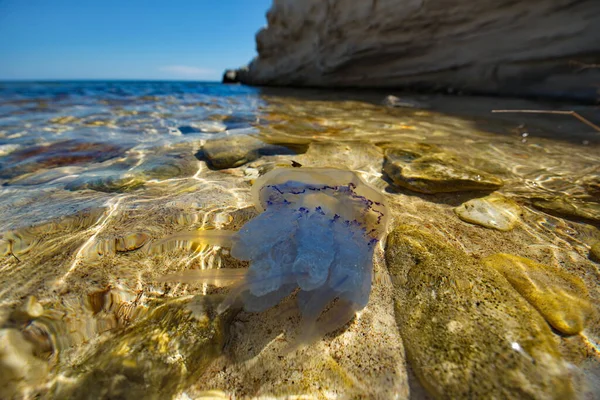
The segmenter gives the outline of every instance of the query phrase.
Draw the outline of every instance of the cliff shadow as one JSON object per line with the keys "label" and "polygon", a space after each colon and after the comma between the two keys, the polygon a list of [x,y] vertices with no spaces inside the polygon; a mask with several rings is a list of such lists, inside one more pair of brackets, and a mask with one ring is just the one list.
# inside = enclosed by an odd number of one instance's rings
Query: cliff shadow
{"label": "cliff shadow", "polygon": [[[565,112],[573,111],[596,126],[600,126],[600,106],[572,103],[556,100],[525,99],[517,98],[479,95],[445,94],[435,93],[429,94],[391,89],[381,90],[331,89],[260,87],[260,94],[266,105],[283,101],[309,101],[350,102],[363,103],[365,107],[377,107],[383,113],[400,118],[413,116],[415,112],[429,112],[433,120],[438,115],[454,117],[469,123],[472,130],[486,132],[517,139],[543,138],[583,145],[600,145],[600,131],[572,115],[565,114]],[[553,113],[523,112],[519,110],[559,111],[563,113]],[[494,112],[499,110],[506,110],[511,112]]]}

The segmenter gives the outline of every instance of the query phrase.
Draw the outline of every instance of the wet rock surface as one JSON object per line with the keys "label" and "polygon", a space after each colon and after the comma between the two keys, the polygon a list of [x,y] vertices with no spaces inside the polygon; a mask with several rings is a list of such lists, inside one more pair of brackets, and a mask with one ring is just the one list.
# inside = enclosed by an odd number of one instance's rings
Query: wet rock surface
{"label": "wet rock surface", "polygon": [[522,213],[520,206],[510,199],[497,195],[493,195],[482,198],[474,199],[466,202],[454,209],[455,212],[461,220],[486,227],[503,231],[507,231],[513,229],[520,220],[520,216]]}
{"label": "wet rock surface", "polygon": [[566,363],[562,359],[553,334],[544,320],[530,304],[516,292],[500,273],[483,265],[474,259],[444,243],[443,239],[412,226],[398,226],[387,238],[386,261],[396,289],[396,319],[412,366],[423,385],[436,398],[496,397],[501,398],[524,397],[558,399],[574,398],[574,390]]}
{"label": "wet rock surface", "polygon": [[515,289],[537,309],[552,327],[564,334],[573,335],[581,332],[584,328],[593,311],[590,302],[588,292],[583,281],[579,278],[567,272],[563,269],[542,264],[526,258],[508,254],[496,254],[483,259],[484,264],[502,273]]}
{"label": "wet rock surface", "polygon": [[400,147],[387,148],[385,152],[384,172],[395,185],[418,192],[430,194],[448,192],[473,191],[490,191],[500,188],[503,184],[502,180],[485,172],[469,166],[459,160],[454,154],[440,151],[437,147],[423,144]]}

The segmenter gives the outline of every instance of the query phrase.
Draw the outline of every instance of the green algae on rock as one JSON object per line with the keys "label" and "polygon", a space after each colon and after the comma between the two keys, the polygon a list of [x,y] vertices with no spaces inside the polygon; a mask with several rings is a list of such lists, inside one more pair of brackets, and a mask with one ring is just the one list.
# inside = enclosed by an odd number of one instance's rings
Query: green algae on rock
{"label": "green algae on rock", "polygon": [[586,320],[593,311],[590,302],[588,292],[582,280],[560,268],[548,266],[523,257],[499,253],[487,257],[482,260],[488,267],[493,268],[502,273],[518,292],[537,309],[544,318],[557,330],[568,335],[573,335],[582,331],[585,327]]}
{"label": "green algae on rock", "polygon": [[227,314],[217,315],[203,298],[196,301],[185,300],[171,300],[153,309],[147,317],[129,327],[121,334],[113,340],[104,342],[84,360],[73,368],[70,379],[58,381],[52,389],[53,398],[87,399],[92,392],[95,398],[130,398],[161,399],[170,398],[197,380],[215,358],[221,355],[225,339],[225,320]]}
{"label": "green algae on rock", "polygon": [[567,198],[568,197],[555,197],[551,198],[536,198],[532,199],[532,205],[537,208],[552,215],[556,215],[561,217],[585,220],[596,224],[600,223],[600,203]]}
{"label": "green algae on rock", "polygon": [[519,220],[522,212],[520,206],[513,201],[500,195],[495,194],[482,198],[478,198],[467,201],[454,209],[455,212],[461,220],[497,230],[506,231],[513,229]]}
{"label": "green algae on rock", "polygon": [[486,191],[496,190],[504,184],[502,180],[488,173],[467,165],[452,154],[442,151],[435,146],[410,144],[399,147],[388,148],[385,152],[384,173],[392,180],[395,185],[418,192],[430,194],[450,192],[473,191],[479,190]]}
{"label": "green algae on rock", "polygon": [[420,381],[431,395],[440,399],[463,398],[521,398],[566,399],[575,397],[566,363],[562,359],[550,328],[532,306],[516,292],[500,273],[484,266],[473,258],[445,243],[443,239],[412,226],[399,226],[388,236],[385,257],[396,291],[395,300],[396,318],[410,362]]}
{"label": "green algae on rock", "polygon": [[600,241],[596,241],[590,246],[589,255],[589,256],[591,260],[596,262],[600,262]]}

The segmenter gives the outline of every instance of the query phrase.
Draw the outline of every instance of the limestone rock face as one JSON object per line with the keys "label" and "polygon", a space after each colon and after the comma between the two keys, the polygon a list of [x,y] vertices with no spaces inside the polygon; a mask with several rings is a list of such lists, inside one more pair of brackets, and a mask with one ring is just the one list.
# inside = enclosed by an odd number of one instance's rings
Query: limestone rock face
{"label": "limestone rock face", "polygon": [[250,84],[337,87],[399,87],[460,90],[501,94],[559,96],[592,100],[597,98],[595,84],[600,80],[600,69],[591,67],[600,60],[600,45],[597,28],[600,23],[600,3],[596,0],[541,0],[526,2],[484,0],[476,2],[461,0],[378,0],[364,1],[342,0],[275,0],[267,15],[268,25],[257,33],[256,39],[258,56],[247,68],[239,70],[237,76],[241,82]]}

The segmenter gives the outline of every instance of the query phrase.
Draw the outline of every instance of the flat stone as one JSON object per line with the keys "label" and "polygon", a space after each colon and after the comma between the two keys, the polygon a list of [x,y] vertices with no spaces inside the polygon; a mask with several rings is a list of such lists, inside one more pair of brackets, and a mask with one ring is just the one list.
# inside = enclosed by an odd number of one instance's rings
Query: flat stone
{"label": "flat stone", "polygon": [[[196,157],[207,162],[211,168],[218,169],[234,168],[255,160],[262,156],[269,155],[278,155],[282,154],[289,155],[294,155],[298,153],[289,148],[281,145],[266,143],[254,137],[243,135],[211,140],[208,140]],[[306,146],[301,150],[306,151]]]}
{"label": "flat stone", "polygon": [[488,267],[498,270],[526,300],[530,302],[555,329],[567,335],[573,335],[582,331],[585,327],[585,323],[593,311],[590,303],[589,294],[582,280],[560,268],[548,266],[523,257],[501,253],[486,257],[483,261]]}
{"label": "flat stone", "polygon": [[513,229],[520,220],[522,212],[520,206],[513,201],[500,195],[495,194],[482,198],[478,198],[467,201],[454,209],[455,212],[461,220],[486,227],[503,231],[507,231]]}
{"label": "flat stone", "polygon": [[384,173],[392,180],[395,185],[418,192],[430,194],[449,192],[474,191],[489,191],[498,189],[503,185],[503,181],[490,174],[470,166],[451,153],[443,152],[435,146],[407,144],[407,146],[387,148],[385,152]]}
{"label": "flat stone", "polygon": [[600,223],[600,203],[569,198],[565,196],[566,197],[540,198],[536,198],[532,199],[532,205],[537,208],[549,214],[567,218],[583,220],[594,223]]}
{"label": "flat stone", "polygon": [[403,338],[408,358],[418,378],[429,393],[435,398],[518,398],[569,399],[575,397],[568,367],[562,359],[550,328],[542,317],[510,284],[498,271],[486,267],[475,259],[445,243],[444,239],[412,226],[399,226],[388,235],[385,256],[395,290],[395,310],[398,327]]}

